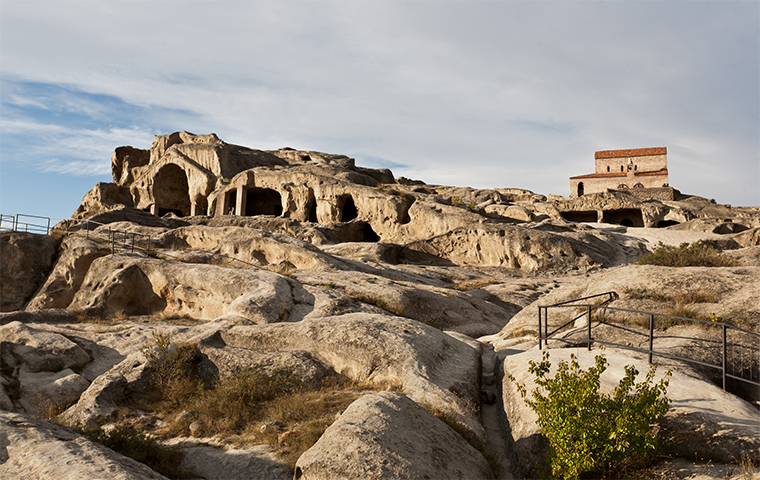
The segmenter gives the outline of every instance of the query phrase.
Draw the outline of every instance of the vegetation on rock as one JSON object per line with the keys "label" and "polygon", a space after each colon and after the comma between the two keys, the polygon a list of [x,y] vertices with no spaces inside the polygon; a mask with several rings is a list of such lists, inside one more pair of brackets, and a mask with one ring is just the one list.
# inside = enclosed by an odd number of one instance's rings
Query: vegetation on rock
{"label": "vegetation on rock", "polygon": [[704,267],[728,267],[736,265],[736,261],[732,258],[723,254],[720,250],[717,249],[709,242],[701,240],[690,244],[688,243],[681,243],[678,247],[665,245],[661,241],[654,252],[642,255],[634,262],[639,265],[652,265],[676,267],[701,266]]}
{"label": "vegetation on rock", "polygon": [[611,395],[599,392],[601,375],[606,370],[608,362],[603,355],[596,355],[594,366],[585,371],[581,369],[575,356],[571,354],[571,362],[561,361],[554,377],[549,377],[551,366],[548,352],[544,352],[542,362],[530,361],[529,371],[536,376],[535,382],[542,389],[534,388],[530,398],[525,384],[516,383],[518,390],[525,401],[538,416],[538,424],[549,443],[547,459],[552,475],[566,479],[579,478],[580,474],[591,471],[611,471],[623,461],[629,462],[644,458],[657,448],[657,439],[653,426],[668,409],[669,403],[666,393],[670,373],[657,383],[653,383],[655,368],[651,368],[643,382],[634,383],[639,371],[632,365],[625,366],[625,375]]}

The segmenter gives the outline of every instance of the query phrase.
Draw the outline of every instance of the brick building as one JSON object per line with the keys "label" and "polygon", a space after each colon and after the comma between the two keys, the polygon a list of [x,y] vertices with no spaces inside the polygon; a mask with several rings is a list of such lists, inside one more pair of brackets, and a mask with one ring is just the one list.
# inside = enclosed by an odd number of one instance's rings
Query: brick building
{"label": "brick building", "polygon": [[668,186],[667,153],[666,147],[651,148],[599,151],[595,152],[595,173],[591,174],[570,177],[571,197],[575,197],[591,193],[602,193],[609,189],[624,190],[632,190],[632,194],[638,189]]}

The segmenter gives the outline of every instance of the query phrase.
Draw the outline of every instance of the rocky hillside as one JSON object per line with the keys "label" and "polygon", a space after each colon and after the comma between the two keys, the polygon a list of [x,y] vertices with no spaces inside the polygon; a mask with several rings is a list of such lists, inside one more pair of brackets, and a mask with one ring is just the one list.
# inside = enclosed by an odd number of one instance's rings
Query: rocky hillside
{"label": "rocky hillside", "polygon": [[[654,350],[699,362],[654,356],[660,377],[669,369],[671,407],[661,422],[658,457],[625,475],[681,479],[697,473],[713,478],[748,478],[760,458],[758,387],[730,377],[724,392],[720,371],[701,365],[721,363],[720,323],[729,323],[731,375],[759,381],[760,317],[760,208],[735,208],[671,190],[672,200],[659,200],[615,191],[573,199],[546,196],[515,188],[484,190],[430,185],[393,176],[392,172],[359,167],[346,156],[290,149],[262,151],[225,143],[214,135],[179,133],[157,137],[149,150],[119,146],[112,157],[114,183],[95,185],[70,220],[59,224],[47,235],[3,231],[0,239],[0,476],[18,478],[297,478],[533,478],[547,448],[534,414],[519,396],[515,382],[532,382],[528,361],[538,359],[539,307],[610,292],[609,301],[585,308],[551,309],[546,324],[558,330],[548,345],[554,362],[575,353],[588,366],[604,343],[609,364],[601,388],[612,389],[629,363],[646,373],[648,356],[622,347],[648,349],[648,320],[632,310],[658,313]],[[728,263],[718,267],[674,267],[632,264],[658,247],[708,241]],[[664,315],[702,319],[702,323],[668,320]]]}

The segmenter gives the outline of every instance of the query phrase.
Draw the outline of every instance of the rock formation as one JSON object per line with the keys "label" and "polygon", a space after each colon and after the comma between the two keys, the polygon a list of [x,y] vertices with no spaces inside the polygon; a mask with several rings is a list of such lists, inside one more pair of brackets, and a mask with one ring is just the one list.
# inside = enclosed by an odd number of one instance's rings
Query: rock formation
{"label": "rock formation", "polygon": [[[616,308],[667,313],[674,305],[704,321],[704,326],[674,324],[652,343],[664,351],[720,363],[720,350],[710,322],[727,321],[747,333],[730,344],[756,354],[760,319],[760,208],[725,206],[673,190],[647,199],[616,190],[564,199],[515,188],[477,189],[432,185],[393,176],[389,170],[359,167],[351,157],[287,148],[265,152],[223,142],[216,136],[181,132],[156,137],[150,150],[119,146],[112,156],[113,183],[95,185],[69,220],[57,225],[49,235],[2,231],[0,247],[0,473],[24,478],[73,477],[162,478],[159,474],[86,439],[71,430],[108,432],[125,426],[155,436],[186,454],[180,465],[195,478],[400,478],[527,478],[546,452],[539,428],[508,376],[529,383],[528,360],[540,358],[536,339],[539,307],[606,292],[615,292],[606,310],[592,315],[592,351],[588,354],[588,317],[572,309],[548,318],[551,328],[572,321],[548,343],[554,360],[576,352],[588,363],[604,341],[637,348],[648,343],[646,331],[632,314],[616,313],[625,333],[598,320]],[[759,422],[756,387],[731,380],[725,393],[714,370],[687,362],[657,358],[660,373],[674,371],[669,392],[674,406],[661,423],[663,447],[698,470],[695,456],[719,463],[721,476],[757,461],[758,444],[751,427]],[[354,403],[315,420],[251,420],[247,427],[212,437],[194,398],[248,372],[270,379],[281,375],[317,397],[303,397],[315,412],[348,394]],[[676,246],[701,240],[709,242],[735,260],[734,266],[682,268],[630,265],[636,258],[662,244]],[[201,383],[183,393],[184,410],[160,410],[152,400],[163,360],[183,352],[190,377]],[[626,363],[647,371],[647,355],[610,347],[604,389],[618,380]],[[651,464],[651,472],[672,472],[673,463]],[[311,438],[294,459],[295,438]],[[743,369],[759,369],[756,356]]]}

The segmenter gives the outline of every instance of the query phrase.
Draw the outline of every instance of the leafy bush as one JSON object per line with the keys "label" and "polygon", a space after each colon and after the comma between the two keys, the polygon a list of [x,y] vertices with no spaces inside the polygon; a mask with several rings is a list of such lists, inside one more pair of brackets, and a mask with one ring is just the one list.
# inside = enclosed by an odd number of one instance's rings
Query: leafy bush
{"label": "leafy bush", "polygon": [[581,473],[595,470],[610,471],[616,463],[633,458],[642,458],[657,448],[653,425],[667,411],[669,404],[666,393],[670,372],[659,383],[653,384],[655,368],[651,368],[643,382],[635,384],[635,379],[639,372],[632,364],[625,367],[625,375],[611,395],[599,393],[600,377],[607,367],[608,362],[603,355],[596,355],[594,366],[585,371],[580,368],[575,355],[571,355],[571,362],[560,361],[555,377],[548,377],[551,366],[548,352],[544,352],[542,362],[530,361],[529,371],[536,376],[536,384],[540,387],[533,390],[531,399],[524,384],[516,384],[521,395],[530,407],[538,416],[538,423],[549,442],[547,459],[552,475],[566,479],[579,477]]}
{"label": "leafy bush", "polygon": [[677,247],[664,245],[661,241],[654,252],[640,256],[635,263],[639,265],[653,265],[677,267],[695,266],[716,267],[725,267],[737,265],[735,260],[728,256],[724,255],[721,251],[717,249],[709,242],[701,240],[691,244],[687,243],[682,243]]}

